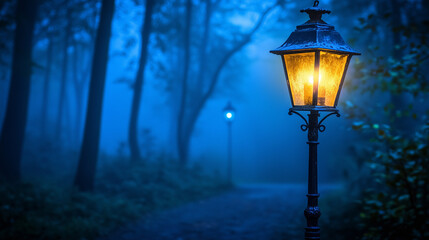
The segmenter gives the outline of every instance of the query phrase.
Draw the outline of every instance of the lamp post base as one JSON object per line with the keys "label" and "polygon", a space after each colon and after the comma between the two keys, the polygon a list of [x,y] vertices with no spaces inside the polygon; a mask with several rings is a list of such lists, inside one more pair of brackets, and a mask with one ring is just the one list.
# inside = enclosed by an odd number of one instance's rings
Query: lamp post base
{"label": "lamp post base", "polygon": [[318,227],[306,227],[305,230],[305,240],[315,240],[315,239],[319,240],[320,238],[320,228]]}
{"label": "lamp post base", "polygon": [[320,239],[320,228],[318,225],[318,220],[321,215],[320,209],[316,206],[317,207],[308,207],[304,210],[304,214],[307,220],[307,226],[305,229],[305,239]]}

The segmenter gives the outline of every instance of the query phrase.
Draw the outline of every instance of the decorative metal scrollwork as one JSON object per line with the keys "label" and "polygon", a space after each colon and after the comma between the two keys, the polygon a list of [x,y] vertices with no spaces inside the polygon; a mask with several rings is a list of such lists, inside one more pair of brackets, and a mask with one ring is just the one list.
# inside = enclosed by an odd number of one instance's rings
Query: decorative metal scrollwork
{"label": "decorative metal scrollwork", "polygon": [[[328,114],[324,117],[318,122],[317,127],[318,131],[323,132],[326,130],[326,126],[322,124],[326,118],[327,118],[330,116],[335,114],[338,117],[340,117],[340,115],[338,111],[336,111]],[[300,127],[302,131],[307,131],[309,127],[309,124],[306,118],[302,115],[296,111],[290,109],[288,114],[291,115],[295,114],[297,115],[304,120],[305,124],[302,124]]]}
{"label": "decorative metal scrollwork", "polygon": [[320,132],[324,132],[326,130],[326,126],[322,124],[323,121],[330,116],[336,114],[337,117],[340,117],[340,115],[338,111],[334,112],[328,114],[324,117],[321,120],[318,124],[318,127],[317,127]]}
{"label": "decorative metal scrollwork", "polygon": [[289,113],[287,114],[292,115],[293,113],[301,117],[305,122],[305,124],[302,124],[300,127],[302,131],[307,131],[308,129],[308,122],[304,116],[303,116],[299,113],[293,110],[289,110]]}

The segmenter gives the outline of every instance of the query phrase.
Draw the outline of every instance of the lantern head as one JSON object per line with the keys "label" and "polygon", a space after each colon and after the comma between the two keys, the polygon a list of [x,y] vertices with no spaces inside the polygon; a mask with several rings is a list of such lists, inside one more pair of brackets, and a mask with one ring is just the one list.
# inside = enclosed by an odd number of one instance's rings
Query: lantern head
{"label": "lantern head", "polygon": [[300,11],[309,14],[310,20],[303,24],[296,27],[285,43],[278,48],[269,52],[281,56],[285,73],[292,104],[294,110],[335,110],[350,60],[353,55],[361,55],[347,44],[333,26],[328,24],[322,20],[322,15],[331,12],[327,10],[318,7],[318,0],[313,7],[302,10]]}
{"label": "lantern head", "polygon": [[235,108],[232,106],[231,102],[228,102],[226,106],[225,106],[223,110],[225,119],[228,122],[232,122],[234,120],[235,116]]}

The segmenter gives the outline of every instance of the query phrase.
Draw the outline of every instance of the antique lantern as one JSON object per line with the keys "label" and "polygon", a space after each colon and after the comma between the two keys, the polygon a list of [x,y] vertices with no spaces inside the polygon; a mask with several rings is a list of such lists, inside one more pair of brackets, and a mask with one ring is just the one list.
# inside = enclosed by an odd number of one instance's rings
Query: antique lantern
{"label": "antique lantern", "polygon": [[300,11],[309,14],[310,20],[303,24],[296,27],[285,43],[278,48],[269,52],[281,56],[292,104],[294,110],[328,110],[336,108],[341,90],[350,60],[353,55],[361,55],[347,44],[333,26],[328,24],[322,20],[322,15],[331,12],[327,10],[318,7],[318,1],[315,1],[314,6]]}

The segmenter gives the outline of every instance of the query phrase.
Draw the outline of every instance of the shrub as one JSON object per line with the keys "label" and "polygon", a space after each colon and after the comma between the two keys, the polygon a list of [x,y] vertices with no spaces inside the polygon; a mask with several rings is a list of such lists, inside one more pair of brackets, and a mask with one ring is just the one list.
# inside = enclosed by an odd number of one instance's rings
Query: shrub
{"label": "shrub", "polygon": [[88,193],[82,193],[72,189],[45,183],[0,184],[0,239],[94,239],[99,236],[107,234],[119,226],[138,218],[151,211],[162,209],[216,194],[231,187],[218,179],[203,174],[200,168],[196,167],[188,169],[179,167],[175,164],[170,162],[129,164],[123,161],[115,161],[101,169],[96,186],[96,191]]}
{"label": "shrub", "polygon": [[0,185],[0,193],[2,197],[0,200],[0,239],[76,239],[93,238],[114,226],[121,224],[130,219],[138,216],[140,206],[129,201],[116,197],[112,197],[106,198],[106,196],[98,193],[79,193],[66,189],[51,185],[38,185],[27,183],[14,185],[4,184]]}
{"label": "shrub", "polygon": [[374,157],[370,162],[370,166],[374,172],[373,176],[374,180],[377,184],[366,192],[366,196],[362,201],[363,211],[360,215],[363,221],[363,224],[366,229],[364,239],[429,239],[429,207],[429,145],[429,123],[422,130],[417,132],[415,136],[411,137],[397,136],[391,135],[389,130],[378,129],[378,140],[382,143],[384,147],[377,150]]}

